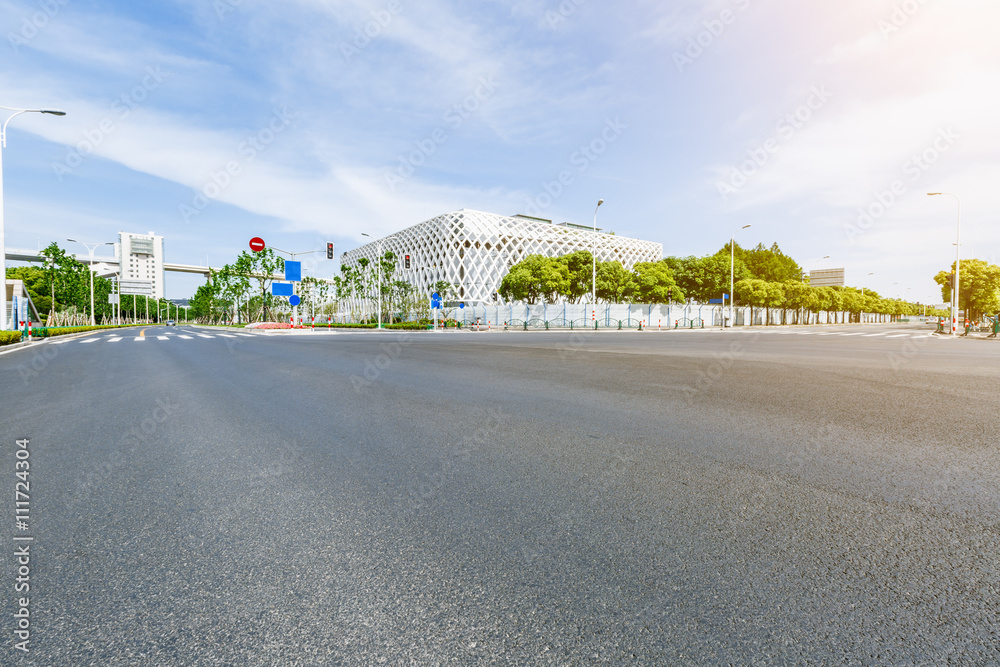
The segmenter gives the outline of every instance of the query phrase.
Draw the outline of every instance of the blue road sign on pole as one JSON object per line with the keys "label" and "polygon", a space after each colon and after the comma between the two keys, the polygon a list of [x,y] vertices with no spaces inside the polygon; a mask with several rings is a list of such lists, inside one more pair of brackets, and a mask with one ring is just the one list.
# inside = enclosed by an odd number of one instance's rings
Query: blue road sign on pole
{"label": "blue road sign on pole", "polygon": [[285,272],[285,281],[301,281],[301,262],[297,261],[286,261],[284,262]]}
{"label": "blue road sign on pole", "polygon": [[431,308],[442,308],[442,301],[439,293],[435,292],[431,295]]}
{"label": "blue road sign on pole", "polygon": [[272,282],[272,294],[276,296],[293,296],[293,285],[290,283],[286,283]]}
{"label": "blue road sign on pole", "polygon": [[289,301],[290,305],[295,306],[299,305],[299,304],[301,300],[299,296],[294,294],[290,296]]}

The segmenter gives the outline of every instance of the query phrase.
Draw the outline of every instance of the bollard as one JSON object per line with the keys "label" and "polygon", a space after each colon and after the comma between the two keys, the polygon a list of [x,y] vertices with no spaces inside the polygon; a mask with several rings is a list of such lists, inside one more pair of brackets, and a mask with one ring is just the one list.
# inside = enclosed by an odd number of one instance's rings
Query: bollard
{"label": "bollard", "polygon": [[549,321],[545,321],[545,329],[548,330],[549,330]]}
{"label": "bollard", "polygon": [[639,325],[639,331],[643,331],[643,324],[642,320],[640,320]]}
{"label": "bollard", "polygon": [[32,325],[30,319],[27,324],[28,341],[31,342],[32,340]]}
{"label": "bollard", "polygon": [[675,324],[674,328],[677,329],[679,321],[677,320],[675,320]]}
{"label": "bollard", "polygon": [[594,323],[594,330],[597,330],[598,328],[598,324],[595,318]]}
{"label": "bollard", "polygon": [[661,319],[658,319],[658,331],[662,330],[661,329],[662,321]]}
{"label": "bollard", "polygon": [[619,331],[622,330],[622,324],[621,320],[618,320],[618,329]]}
{"label": "bollard", "polygon": [[526,319],[523,324],[523,330],[526,331],[528,330],[528,322]]}

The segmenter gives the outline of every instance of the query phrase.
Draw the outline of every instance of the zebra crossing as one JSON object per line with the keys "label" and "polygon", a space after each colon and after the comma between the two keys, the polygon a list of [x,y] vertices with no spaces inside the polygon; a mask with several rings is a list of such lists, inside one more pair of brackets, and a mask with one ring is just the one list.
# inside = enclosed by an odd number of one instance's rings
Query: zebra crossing
{"label": "zebra crossing", "polygon": [[143,335],[129,333],[125,334],[119,331],[109,335],[100,335],[64,340],[52,340],[51,343],[56,345],[73,343],[84,344],[104,343],[111,344],[120,343],[124,341],[140,342],[151,341],[170,341],[174,339],[191,340],[197,338],[210,339],[219,338],[230,339],[246,337],[255,337],[255,334],[238,332],[230,333],[216,333],[208,334],[191,330],[181,330],[165,334]]}
{"label": "zebra crossing", "polygon": [[902,338],[930,338],[935,337],[933,332],[928,330],[915,330],[908,331],[893,329],[868,333],[860,331],[816,330],[782,329],[767,329],[762,326],[737,330],[742,333],[765,334],[779,336],[795,336],[854,337],[891,339]]}

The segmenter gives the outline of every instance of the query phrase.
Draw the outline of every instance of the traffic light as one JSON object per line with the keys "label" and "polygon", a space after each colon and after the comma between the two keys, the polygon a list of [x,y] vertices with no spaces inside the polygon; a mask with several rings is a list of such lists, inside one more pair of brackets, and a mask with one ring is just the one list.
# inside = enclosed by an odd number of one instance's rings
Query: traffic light
{"label": "traffic light", "polygon": [[404,257],[404,268],[408,270],[411,268],[410,256],[411,255],[407,254]]}
{"label": "traffic light", "polygon": [[334,257],[334,243],[330,242],[331,243],[327,243],[327,258],[329,259],[333,259]]}

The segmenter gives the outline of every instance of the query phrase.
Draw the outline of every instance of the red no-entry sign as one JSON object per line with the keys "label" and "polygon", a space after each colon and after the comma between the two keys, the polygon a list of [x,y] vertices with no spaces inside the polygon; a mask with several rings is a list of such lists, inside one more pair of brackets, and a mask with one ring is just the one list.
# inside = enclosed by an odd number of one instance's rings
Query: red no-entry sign
{"label": "red no-entry sign", "polygon": [[263,239],[259,237],[255,237],[250,240],[249,245],[250,249],[254,252],[262,251],[265,247],[265,243]]}

